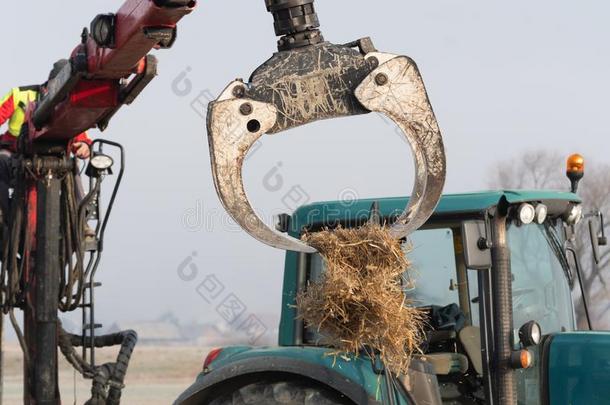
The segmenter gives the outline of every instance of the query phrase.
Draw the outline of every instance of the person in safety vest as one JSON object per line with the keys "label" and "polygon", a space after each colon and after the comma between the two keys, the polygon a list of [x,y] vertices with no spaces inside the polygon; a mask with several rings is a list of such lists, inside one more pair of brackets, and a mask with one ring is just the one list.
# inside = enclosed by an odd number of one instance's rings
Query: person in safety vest
{"label": "person in safety vest", "polygon": [[[27,105],[31,102],[37,101],[40,94],[45,91],[45,85],[40,86],[35,86],[17,87],[10,90],[6,96],[0,100],[0,127],[8,121],[8,127],[6,132],[0,136],[0,208],[3,218],[6,218],[9,206],[9,190],[13,168],[12,161],[12,155],[17,152],[17,140],[21,133],[21,129],[25,122],[25,116]],[[80,159],[85,159],[89,158],[90,152],[90,146],[92,141],[86,133],[82,133],[72,139],[69,146],[72,153]],[[55,78],[70,61],[63,59],[55,63],[49,75],[49,80]],[[79,181],[78,188],[82,188]]]}

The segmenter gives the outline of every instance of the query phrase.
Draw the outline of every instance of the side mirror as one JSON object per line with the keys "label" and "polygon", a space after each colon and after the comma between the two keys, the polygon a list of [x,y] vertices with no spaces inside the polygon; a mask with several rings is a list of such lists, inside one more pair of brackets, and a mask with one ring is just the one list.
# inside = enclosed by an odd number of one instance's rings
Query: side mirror
{"label": "side mirror", "polygon": [[600,260],[600,254],[598,237],[596,228],[594,223],[593,220],[589,220],[589,234],[591,242],[592,248],[593,257],[595,261],[596,264],[599,264]]}
{"label": "side mirror", "polygon": [[600,226],[600,237],[599,235],[598,242],[599,246],[607,246],[608,243],[605,234],[605,227],[604,216],[602,212],[599,212]]}
{"label": "side mirror", "polygon": [[[599,246],[607,246],[607,239],[605,235],[604,224],[604,217],[601,212],[596,212],[591,215],[599,220],[595,222],[593,218],[589,219],[589,234],[592,246],[594,260],[598,265],[601,259]],[[599,228],[596,223],[598,221]]]}
{"label": "side mirror", "polygon": [[492,247],[487,235],[486,225],[484,221],[472,220],[474,221],[466,221],[462,223],[462,230],[464,246],[464,252],[466,267],[475,270],[486,270],[492,267],[491,247]]}

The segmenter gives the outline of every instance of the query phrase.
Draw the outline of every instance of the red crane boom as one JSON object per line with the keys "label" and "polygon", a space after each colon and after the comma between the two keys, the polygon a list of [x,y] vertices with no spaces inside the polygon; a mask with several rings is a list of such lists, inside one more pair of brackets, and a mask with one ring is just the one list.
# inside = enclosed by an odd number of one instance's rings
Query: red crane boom
{"label": "red crane boom", "polygon": [[176,25],[184,16],[192,12],[196,5],[196,0],[129,0],[114,14],[100,14],[92,21],[90,29],[83,30],[81,43],[75,48],[70,57],[70,61],[55,78],[49,81],[46,86],[47,91],[37,103],[32,103],[28,109],[28,127],[30,140],[67,140],[89,129],[97,127],[104,131],[110,119],[123,105],[131,103],[156,74],[156,58],[148,53],[153,49],[171,47],[176,37]]}

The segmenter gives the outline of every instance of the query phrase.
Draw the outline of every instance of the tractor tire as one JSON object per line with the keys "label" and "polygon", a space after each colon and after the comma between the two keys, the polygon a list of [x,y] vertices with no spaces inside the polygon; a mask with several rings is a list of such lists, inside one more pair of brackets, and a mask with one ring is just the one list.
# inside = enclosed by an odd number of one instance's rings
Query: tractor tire
{"label": "tractor tire", "polygon": [[212,405],[352,405],[352,402],[331,389],[312,381],[302,380],[293,380],[289,381],[263,381],[247,383],[237,388],[233,389],[229,392],[221,393],[217,396],[213,396],[207,404]]}

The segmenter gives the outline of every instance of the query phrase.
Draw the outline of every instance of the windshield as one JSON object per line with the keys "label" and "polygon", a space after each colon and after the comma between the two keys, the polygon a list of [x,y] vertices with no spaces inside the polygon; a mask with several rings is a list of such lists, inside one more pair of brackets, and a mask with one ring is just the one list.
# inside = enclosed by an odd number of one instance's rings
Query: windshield
{"label": "windshield", "polygon": [[[443,228],[419,230],[411,235],[403,245],[410,267],[404,274],[403,283],[407,297],[410,301],[410,305],[421,307],[435,306],[442,307],[454,304],[458,306],[461,312],[465,317],[468,324],[478,324],[478,308],[470,301],[478,296],[476,272],[467,272],[463,262],[460,239],[460,228],[443,227]],[[309,279],[314,282],[318,280],[324,269],[324,265],[319,255],[315,254],[311,257]]]}
{"label": "windshield", "polygon": [[[516,334],[520,327],[528,321],[535,320],[541,325],[544,334],[575,329],[570,291],[565,272],[557,252],[544,226],[534,224],[525,226],[510,225],[508,231],[508,240],[511,252],[513,291],[514,329]],[[458,305],[468,324],[479,326],[478,289],[478,271],[465,268],[461,237],[461,227],[458,223],[450,226],[420,230],[412,234],[403,245],[411,269],[404,274],[404,287],[411,304],[417,307]],[[309,281],[316,282],[324,270],[324,264],[318,254],[311,256]],[[518,345],[517,338],[514,345]]]}
{"label": "windshield", "polygon": [[566,278],[563,266],[554,250],[545,226],[533,224],[525,226],[510,225],[508,232],[508,239],[511,249],[511,260],[513,280],[513,296],[514,328],[518,330],[522,325],[529,321],[534,320],[539,323],[544,334],[573,330],[575,327],[570,290]]}

